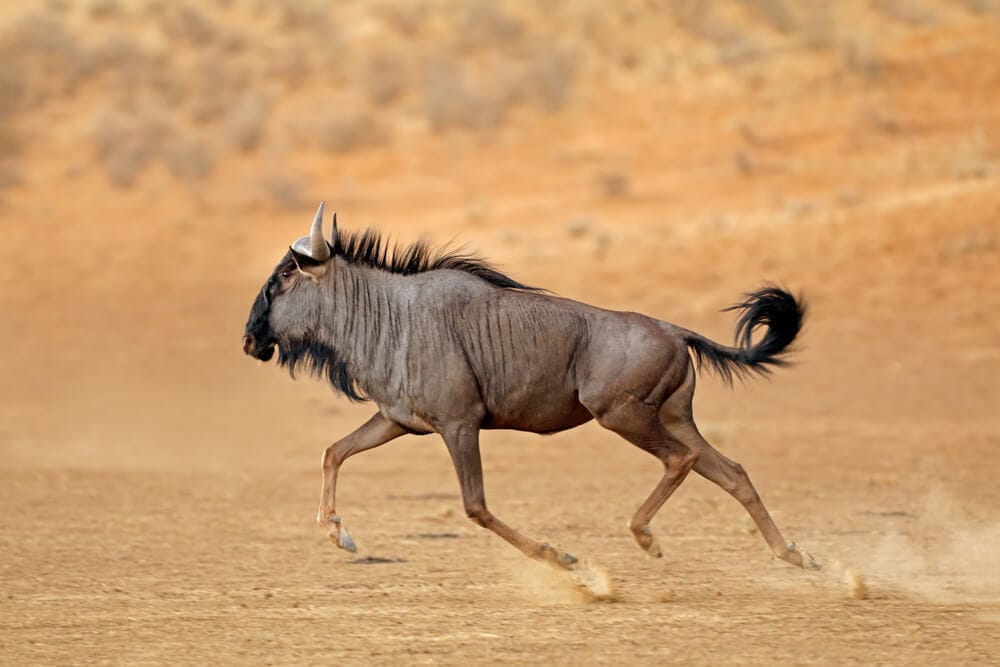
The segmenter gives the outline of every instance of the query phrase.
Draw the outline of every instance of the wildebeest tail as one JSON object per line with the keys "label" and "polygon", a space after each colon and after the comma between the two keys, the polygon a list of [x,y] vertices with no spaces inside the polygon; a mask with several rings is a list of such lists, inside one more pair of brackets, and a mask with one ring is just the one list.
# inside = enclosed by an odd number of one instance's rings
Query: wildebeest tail
{"label": "wildebeest tail", "polygon": [[[735,337],[736,347],[723,346],[694,332],[682,329],[684,340],[693,353],[700,368],[709,367],[728,383],[732,382],[734,376],[743,377],[751,373],[767,374],[772,367],[785,365],[787,361],[783,356],[801,329],[806,310],[804,302],[779,287],[769,285],[761,289],[745,295],[745,300],[725,309],[742,311],[737,322]],[[757,344],[753,344],[753,335],[756,329],[765,325],[766,331]]]}

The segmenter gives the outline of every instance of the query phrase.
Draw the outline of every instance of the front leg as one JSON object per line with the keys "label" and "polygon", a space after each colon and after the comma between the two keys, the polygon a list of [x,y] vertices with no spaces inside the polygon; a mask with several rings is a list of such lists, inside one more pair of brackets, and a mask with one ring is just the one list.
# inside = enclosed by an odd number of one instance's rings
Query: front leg
{"label": "front leg", "polygon": [[345,460],[352,455],[380,446],[408,432],[403,427],[387,418],[380,412],[372,417],[360,427],[325,450],[322,463],[323,476],[320,502],[317,518],[319,525],[327,529],[330,539],[339,547],[351,552],[356,552],[356,546],[336,513],[336,488],[339,469]]}
{"label": "front leg", "polygon": [[473,522],[493,532],[532,559],[547,563],[557,568],[568,570],[575,569],[578,563],[577,558],[568,553],[558,550],[543,542],[539,542],[525,536],[496,517],[486,508],[479,440],[479,424],[457,423],[447,425],[441,431],[458,477],[466,514]]}

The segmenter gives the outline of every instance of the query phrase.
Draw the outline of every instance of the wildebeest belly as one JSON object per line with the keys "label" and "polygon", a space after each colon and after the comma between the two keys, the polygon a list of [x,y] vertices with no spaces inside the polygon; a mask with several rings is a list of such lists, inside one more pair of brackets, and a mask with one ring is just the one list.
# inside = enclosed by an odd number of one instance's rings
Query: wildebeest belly
{"label": "wildebeest belly", "polygon": [[527,384],[512,387],[501,396],[485,397],[487,412],[481,427],[489,429],[511,429],[541,433],[552,433],[572,428],[588,421],[594,417],[579,401],[577,392],[573,389],[561,387],[552,387],[550,383]]}

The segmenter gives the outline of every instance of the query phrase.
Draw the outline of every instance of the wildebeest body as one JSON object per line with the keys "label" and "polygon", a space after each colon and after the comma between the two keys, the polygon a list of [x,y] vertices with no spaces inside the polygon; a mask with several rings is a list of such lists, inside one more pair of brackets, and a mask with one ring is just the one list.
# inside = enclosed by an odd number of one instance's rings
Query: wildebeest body
{"label": "wildebeest body", "polygon": [[[243,340],[246,353],[266,361],[277,347],[280,362],[292,372],[301,367],[327,376],[332,386],[354,400],[372,400],[380,409],[366,424],[329,447],[324,454],[324,481],[318,520],[342,548],[355,549],[334,509],[337,474],[345,458],[408,433],[439,433],[444,439],[458,474],[467,515],[529,555],[571,569],[577,559],[521,535],[485,509],[478,430],[495,427],[551,434],[593,420],[661,460],[664,477],[628,524],[640,546],[657,556],[660,552],[647,524],[691,469],[716,483],[742,503],[777,556],[798,566],[816,566],[810,557],[784,541],[743,469],[710,446],[696,429],[690,408],[696,379],[690,353],[727,379],[785,363],[781,356],[800,330],[804,310],[791,294],[772,286],[757,291],[739,304],[738,347],[725,347],[687,329],[640,314],[605,310],[522,285],[479,260],[456,254],[433,255],[421,244],[389,252],[377,234],[339,235],[335,226],[331,244],[322,239],[322,206],[309,236],[297,241],[278,265],[254,303]],[[759,327],[766,327],[761,341],[753,343],[752,334]]]}

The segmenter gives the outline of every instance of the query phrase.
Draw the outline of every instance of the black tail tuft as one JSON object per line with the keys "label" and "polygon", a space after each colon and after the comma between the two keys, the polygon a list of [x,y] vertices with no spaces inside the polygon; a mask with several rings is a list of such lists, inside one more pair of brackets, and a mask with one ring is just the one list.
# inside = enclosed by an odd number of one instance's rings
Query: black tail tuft
{"label": "black tail tuft", "polygon": [[[761,289],[747,294],[745,300],[723,310],[741,310],[735,334],[736,347],[722,346],[696,333],[685,331],[685,341],[691,349],[700,367],[709,366],[728,383],[732,382],[734,375],[741,378],[751,373],[768,374],[773,366],[787,365],[787,360],[782,357],[801,329],[806,310],[804,302],[777,286],[769,285]],[[752,341],[753,334],[759,326],[767,326],[765,335],[755,346]]]}

